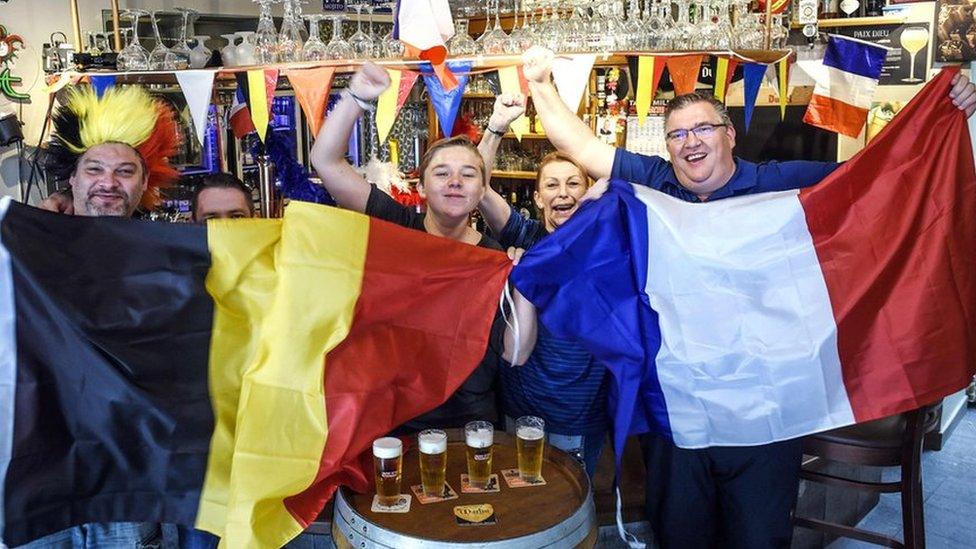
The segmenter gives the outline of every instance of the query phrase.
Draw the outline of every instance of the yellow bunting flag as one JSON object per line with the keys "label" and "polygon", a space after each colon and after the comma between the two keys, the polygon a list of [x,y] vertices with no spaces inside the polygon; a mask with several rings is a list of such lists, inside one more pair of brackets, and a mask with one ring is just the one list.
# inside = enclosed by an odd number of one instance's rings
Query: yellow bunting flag
{"label": "yellow bunting flag", "polygon": [[391,130],[397,115],[397,102],[402,74],[402,71],[393,69],[386,69],[390,78],[390,85],[378,98],[376,114],[376,122],[379,141],[382,143],[386,140]]}
{"label": "yellow bunting flag", "polygon": [[670,78],[674,86],[675,96],[694,92],[698,78],[703,55],[688,55],[668,58],[667,62]]}
{"label": "yellow bunting flag", "polygon": [[390,161],[395,167],[399,165],[399,143],[397,139],[390,139],[389,143],[390,157]]}
{"label": "yellow bunting flag", "polygon": [[788,58],[785,58],[777,63],[778,67],[779,98],[779,102],[781,114],[781,120],[785,119],[785,112],[787,104],[788,94],[789,72],[789,67]]}
{"label": "yellow bunting flag", "polygon": [[714,97],[719,101],[724,103],[726,91],[727,93],[726,79],[729,72],[729,60],[725,58],[718,58],[717,61],[714,88]]}
{"label": "yellow bunting flag", "polygon": [[327,104],[330,94],[335,67],[319,67],[317,68],[287,71],[286,74],[310,126],[313,136],[317,136],[323,122]]}
{"label": "yellow bunting flag", "polygon": [[640,56],[638,59],[638,76],[636,106],[639,124],[643,124],[645,120],[659,84],[661,76],[665,67],[665,63],[658,59],[652,56]]}
{"label": "yellow bunting flag", "polygon": [[[522,94],[522,89],[519,78],[517,65],[516,66],[503,67],[498,70],[501,90],[502,94]],[[530,127],[528,118],[523,114],[518,117],[510,126],[511,130],[520,142],[523,135],[529,132]]]}
{"label": "yellow bunting flag", "polygon": [[[270,113],[271,99],[274,93],[269,97],[267,86],[267,81],[270,77],[265,70],[259,69],[247,71],[248,92],[249,102],[249,109],[253,124],[262,142],[265,140],[268,125],[270,118]],[[277,71],[270,71],[274,73],[274,77],[277,78]]]}

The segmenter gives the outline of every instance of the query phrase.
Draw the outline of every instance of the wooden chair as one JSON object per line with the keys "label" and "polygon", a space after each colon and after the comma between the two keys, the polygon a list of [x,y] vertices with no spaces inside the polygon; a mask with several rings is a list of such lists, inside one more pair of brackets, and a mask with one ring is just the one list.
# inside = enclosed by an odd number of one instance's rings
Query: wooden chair
{"label": "wooden chair", "polygon": [[804,439],[804,454],[844,463],[865,466],[900,467],[901,475],[899,480],[891,482],[867,482],[845,478],[813,470],[807,465],[801,472],[801,478],[826,485],[865,490],[880,493],[901,493],[904,542],[891,537],[852,526],[834,523],[814,518],[794,517],[794,524],[836,536],[846,537],[890,547],[906,547],[910,549],[921,549],[925,548],[921,463],[922,444],[925,433],[934,428],[937,422],[937,404],[927,406],[902,414],[809,436]]}

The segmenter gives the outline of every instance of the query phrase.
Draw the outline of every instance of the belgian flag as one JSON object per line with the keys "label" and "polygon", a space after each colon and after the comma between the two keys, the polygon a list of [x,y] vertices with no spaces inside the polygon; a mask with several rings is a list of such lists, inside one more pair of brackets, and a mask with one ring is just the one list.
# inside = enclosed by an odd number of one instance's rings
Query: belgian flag
{"label": "belgian flag", "polygon": [[480,362],[510,263],[504,254],[442,239],[342,210],[303,203],[291,203],[283,219],[227,220],[196,226],[111,218],[81,218],[45,212],[4,199],[0,200],[0,526],[3,542],[12,547],[73,525],[91,522],[144,521],[193,525],[219,535],[232,547],[283,545],[313,521],[339,484],[366,491],[371,479],[358,458],[374,438],[444,402]]}

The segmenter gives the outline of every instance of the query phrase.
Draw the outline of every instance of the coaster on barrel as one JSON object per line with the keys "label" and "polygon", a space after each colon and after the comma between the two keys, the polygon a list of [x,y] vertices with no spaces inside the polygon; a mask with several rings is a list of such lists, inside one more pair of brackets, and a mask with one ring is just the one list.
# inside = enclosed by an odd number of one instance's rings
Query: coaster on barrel
{"label": "coaster on barrel", "polygon": [[509,488],[515,488],[546,485],[547,484],[545,480],[541,475],[534,481],[527,481],[522,478],[519,473],[519,469],[507,469],[500,471]]}
{"label": "coaster on barrel", "polygon": [[445,481],[443,493],[440,497],[434,496],[428,496],[424,491],[422,485],[417,485],[411,486],[411,489],[421,504],[426,504],[433,503],[455,499],[459,497],[458,495],[449,484]]}
{"label": "coaster on barrel", "polygon": [[412,496],[408,494],[400,494],[399,498],[395,504],[391,506],[386,506],[379,504],[379,495],[374,495],[371,511],[377,513],[405,513],[409,512],[411,503]]}
{"label": "coaster on barrel", "polygon": [[475,487],[470,485],[467,474],[461,474],[461,481],[462,493],[492,493],[500,491],[498,476],[497,474],[491,474],[485,489]]}
{"label": "coaster on barrel", "polygon": [[488,504],[477,504],[473,505],[454,506],[454,514],[458,525],[466,526],[475,525],[487,525],[496,524],[497,522],[492,505]]}

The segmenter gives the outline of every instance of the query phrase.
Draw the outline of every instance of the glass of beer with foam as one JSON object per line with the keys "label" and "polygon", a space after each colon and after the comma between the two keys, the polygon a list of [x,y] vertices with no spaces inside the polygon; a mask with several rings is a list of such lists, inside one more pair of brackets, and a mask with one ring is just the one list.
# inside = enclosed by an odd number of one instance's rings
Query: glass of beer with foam
{"label": "glass of beer with foam", "polygon": [[535,482],[541,478],[541,471],[544,454],[545,440],[545,423],[543,419],[533,416],[522,416],[516,420],[516,439],[518,467],[521,478],[527,482]]}
{"label": "glass of beer with foam", "polygon": [[378,504],[389,507],[396,504],[400,496],[402,473],[402,443],[398,438],[390,437],[384,437],[375,440],[373,444],[374,468],[374,474]]}
{"label": "glass of beer with foam", "polygon": [[491,474],[492,464],[492,451],[494,427],[489,421],[475,421],[465,424],[466,455],[469,485],[482,489],[486,488]]}
{"label": "glass of beer with foam", "polygon": [[446,471],[447,434],[444,430],[430,429],[419,432],[418,436],[419,456],[422,486],[425,494],[432,497],[443,497]]}

